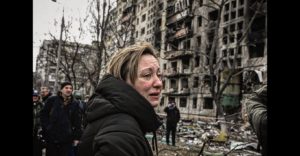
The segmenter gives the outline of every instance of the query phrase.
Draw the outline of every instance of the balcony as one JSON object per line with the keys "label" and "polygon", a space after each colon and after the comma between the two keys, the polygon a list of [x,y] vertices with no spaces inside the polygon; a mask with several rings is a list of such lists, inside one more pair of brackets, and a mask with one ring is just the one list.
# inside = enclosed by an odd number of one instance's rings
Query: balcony
{"label": "balcony", "polygon": [[179,50],[177,51],[167,51],[164,53],[165,57],[165,59],[169,60],[173,60],[179,58],[183,56],[191,56],[193,55],[193,51]]}
{"label": "balcony", "polygon": [[190,89],[188,88],[183,88],[178,91],[178,88],[169,88],[167,91],[163,92],[163,94],[171,96],[186,96],[190,95]]}
{"label": "balcony", "polygon": [[164,70],[164,73],[166,77],[171,77],[182,76],[186,76],[191,74],[191,70],[189,69],[182,69],[176,68],[178,69],[174,68],[169,68],[166,70]]}
{"label": "balcony", "polygon": [[181,20],[187,17],[192,17],[192,13],[191,15],[189,9],[188,9],[184,10],[184,11],[171,14],[168,18],[167,16],[167,25],[169,25],[173,23]]}

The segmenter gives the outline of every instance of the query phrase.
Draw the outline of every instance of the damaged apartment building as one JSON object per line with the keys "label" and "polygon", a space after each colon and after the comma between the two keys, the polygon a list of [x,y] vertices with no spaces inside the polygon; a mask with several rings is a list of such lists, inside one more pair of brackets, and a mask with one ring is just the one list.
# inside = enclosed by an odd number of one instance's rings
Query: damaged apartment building
{"label": "damaged apartment building", "polygon": [[[94,65],[96,61],[92,58],[95,58],[96,51],[96,45],[92,45],[82,44],[74,42],[65,42],[65,40],[62,44],[61,58],[60,62],[61,62],[58,73],[58,84],[68,80],[67,76],[71,77],[74,89],[80,91],[82,96],[87,95],[91,95],[93,91],[92,85],[88,80],[86,71],[83,66],[91,69]],[[57,56],[59,41],[55,40],[44,40],[40,48],[39,53],[37,57],[36,64],[36,74],[38,75],[38,79],[36,82],[36,90],[42,86],[48,86],[51,91],[54,91],[55,82],[56,76],[57,60]],[[76,75],[76,78],[73,76]],[[73,83],[76,82],[76,84]]]}
{"label": "damaged apartment building", "polygon": [[[216,105],[213,100],[210,90],[211,80],[218,82],[221,86],[226,78],[227,69],[233,65],[238,72],[229,82],[222,95],[221,103],[225,111],[235,110],[240,107],[243,100],[250,93],[267,83],[267,38],[266,34],[267,30],[267,2],[256,0],[226,0],[222,8],[218,8],[222,0],[212,1],[208,0],[117,0],[117,14],[115,19],[122,22],[121,26],[126,22],[131,22],[132,26],[130,30],[131,38],[131,43],[141,41],[147,41],[153,44],[159,52],[161,69],[164,76],[163,81],[163,88],[161,102],[156,111],[160,114],[164,114],[163,110],[170,101],[175,101],[177,106],[180,110],[183,118],[206,118],[215,117],[216,113]],[[211,76],[209,70],[210,61],[208,56],[213,45],[213,41],[216,37],[216,50],[213,54],[212,64],[216,72],[219,72],[219,79],[215,76]],[[214,36],[217,29],[218,35]],[[255,17],[253,21],[251,17]]]}

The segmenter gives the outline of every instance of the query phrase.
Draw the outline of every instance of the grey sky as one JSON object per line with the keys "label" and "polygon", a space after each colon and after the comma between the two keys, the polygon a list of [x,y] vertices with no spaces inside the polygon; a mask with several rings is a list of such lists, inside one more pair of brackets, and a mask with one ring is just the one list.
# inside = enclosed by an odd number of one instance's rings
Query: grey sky
{"label": "grey sky", "polygon": [[[57,2],[53,2],[52,0],[33,0],[33,71],[35,71],[36,58],[39,51],[39,47],[44,39],[50,39],[49,32],[55,35],[56,38],[59,38],[59,33],[61,21],[63,6],[65,11],[65,20],[66,22],[72,18],[74,19],[72,23],[73,29],[70,33],[76,35],[78,28],[78,17],[84,18],[86,14],[86,10],[88,2],[88,0],[57,0]],[[85,44],[90,44],[91,40],[87,37],[84,38],[86,39],[78,41]],[[54,24],[55,19],[57,22],[56,27]]]}

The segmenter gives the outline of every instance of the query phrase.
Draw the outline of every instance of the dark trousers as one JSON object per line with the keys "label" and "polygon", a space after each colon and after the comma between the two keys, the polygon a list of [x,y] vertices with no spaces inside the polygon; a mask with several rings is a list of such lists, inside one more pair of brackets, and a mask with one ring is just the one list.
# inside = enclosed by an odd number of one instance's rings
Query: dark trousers
{"label": "dark trousers", "polygon": [[42,146],[40,142],[37,137],[33,137],[33,156],[42,156]]}
{"label": "dark trousers", "polygon": [[167,122],[167,126],[166,139],[167,144],[169,145],[169,137],[171,131],[172,139],[172,145],[175,146],[175,140],[176,130],[177,124],[168,124]]}
{"label": "dark trousers", "polygon": [[71,148],[72,148],[71,143],[61,144],[47,143],[46,148],[46,156],[68,156],[69,153]]}

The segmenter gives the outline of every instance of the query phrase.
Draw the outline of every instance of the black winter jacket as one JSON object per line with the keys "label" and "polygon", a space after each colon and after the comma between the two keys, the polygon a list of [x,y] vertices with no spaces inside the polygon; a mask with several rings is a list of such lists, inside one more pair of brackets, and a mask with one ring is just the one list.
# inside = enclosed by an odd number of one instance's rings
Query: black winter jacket
{"label": "black winter jacket", "polygon": [[86,113],[88,124],[84,132],[79,145],[78,155],[81,156],[152,156],[153,154],[148,142],[145,137],[145,133],[156,131],[161,124],[158,117],[150,103],[133,88],[125,82],[117,79],[110,75],[106,75],[101,81],[92,97],[89,100]]}
{"label": "black winter jacket", "polygon": [[71,102],[67,105],[63,105],[63,98],[60,96],[53,96],[48,98],[46,102],[44,107],[41,112],[41,121],[42,127],[46,141],[50,143],[56,143],[61,144],[68,143],[72,143],[73,140],[79,140],[81,136],[82,132],[81,127],[81,115],[79,111],[79,106],[77,101],[76,101],[73,97]]}

